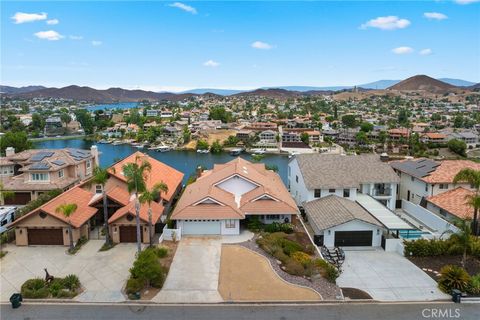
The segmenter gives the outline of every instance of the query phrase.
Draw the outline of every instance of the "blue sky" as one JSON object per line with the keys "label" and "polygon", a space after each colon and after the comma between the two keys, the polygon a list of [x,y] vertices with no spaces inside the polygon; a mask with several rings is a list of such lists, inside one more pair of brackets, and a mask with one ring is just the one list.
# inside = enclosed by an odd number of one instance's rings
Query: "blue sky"
{"label": "blue sky", "polygon": [[362,1],[274,2],[260,1],[238,2],[113,1],[58,1],[54,2],[34,1],[1,1],[1,83],[14,86],[29,85],[63,86],[73,84],[86,85],[98,88],[117,87],[175,91],[192,88],[249,88],[286,85],[310,85],[315,86],[360,84],[381,79],[401,79],[417,74],[425,74],[435,77],[448,77],[480,82],[480,2],[473,0],[451,1]]}

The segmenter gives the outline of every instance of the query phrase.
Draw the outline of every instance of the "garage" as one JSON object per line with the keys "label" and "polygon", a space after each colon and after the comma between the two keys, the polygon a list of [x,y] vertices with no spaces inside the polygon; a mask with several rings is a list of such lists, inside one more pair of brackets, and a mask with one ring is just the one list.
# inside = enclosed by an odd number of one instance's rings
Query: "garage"
{"label": "garage", "polygon": [[29,192],[15,192],[13,196],[11,197],[7,197],[5,200],[5,204],[8,205],[25,205],[29,202],[31,201],[31,193]]}
{"label": "garage", "polygon": [[182,234],[187,235],[217,235],[221,234],[221,220],[183,220],[182,227]]}
{"label": "garage", "polygon": [[64,244],[63,240],[63,236],[62,229],[27,229],[28,237],[28,245],[62,245]]}
{"label": "garage", "polygon": [[[120,242],[133,243],[137,242],[137,234],[136,227],[135,225],[133,226],[120,226],[119,231],[120,229]],[[140,232],[141,236],[141,240],[143,243],[143,232]]]}
{"label": "garage", "polygon": [[372,246],[373,231],[336,231],[335,235],[334,246]]}

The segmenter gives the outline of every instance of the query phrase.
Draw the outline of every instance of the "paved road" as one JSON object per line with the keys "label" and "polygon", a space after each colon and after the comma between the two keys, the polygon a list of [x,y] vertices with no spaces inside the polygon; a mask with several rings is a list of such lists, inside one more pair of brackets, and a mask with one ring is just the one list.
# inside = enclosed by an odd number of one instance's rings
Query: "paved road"
{"label": "paved road", "polygon": [[282,320],[323,319],[362,320],[360,319],[377,320],[455,319],[464,320],[480,320],[480,308],[478,304],[431,303],[387,304],[372,304],[331,304],[309,305],[196,305],[185,306],[133,305],[120,305],[54,304],[24,304],[18,309],[12,309],[10,305],[2,304],[0,308],[0,318],[11,320],[40,320],[47,319],[51,320],[102,319],[112,319],[116,320],[129,319],[196,320],[221,320],[226,319],[261,320],[278,319]]}

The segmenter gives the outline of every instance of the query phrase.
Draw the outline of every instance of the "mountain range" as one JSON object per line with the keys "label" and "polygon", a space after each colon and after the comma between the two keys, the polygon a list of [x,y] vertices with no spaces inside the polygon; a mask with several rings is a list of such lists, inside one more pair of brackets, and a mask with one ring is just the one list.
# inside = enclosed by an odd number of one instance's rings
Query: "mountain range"
{"label": "mountain range", "polygon": [[30,86],[17,88],[8,86],[0,86],[0,92],[8,96],[22,98],[57,98],[100,103],[131,102],[142,100],[160,101],[164,100],[173,101],[180,101],[193,96],[203,96],[207,97],[228,95],[241,97],[254,96],[260,96],[274,98],[287,98],[292,97],[331,94],[337,91],[350,91],[354,88],[359,91],[376,90],[419,90],[434,93],[443,93],[459,89],[473,89],[478,88],[479,84],[463,80],[446,78],[436,79],[423,75],[417,75],[401,81],[397,80],[381,80],[356,86],[334,86],[330,87],[296,86],[267,87],[249,91],[222,89],[196,89],[178,93],[145,91],[146,90],[130,90],[119,88],[111,88],[104,90],[100,90],[85,86],[73,85],[61,88],[48,88],[41,86]]}

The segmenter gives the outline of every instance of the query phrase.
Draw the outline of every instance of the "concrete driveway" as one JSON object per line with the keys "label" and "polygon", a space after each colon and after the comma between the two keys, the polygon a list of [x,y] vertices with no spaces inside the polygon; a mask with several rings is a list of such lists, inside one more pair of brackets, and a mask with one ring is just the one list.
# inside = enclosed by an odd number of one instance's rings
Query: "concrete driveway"
{"label": "concrete driveway", "polygon": [[105,241],[101,240],[89,240],[76,255],[70,255],[66,253],[67,248],[59,246],[41,246],[19,247],[12,245],[7,246],[8,254],[1,261],[1,274],[0,281],[1,293],[0,301],[7,301],[12,293],[19,292],[22,284],[28,279],[37,277],[44,278],[45,274],[43,269],[47,268],[49,273],[55,276],[61,277],[71,274],[77,274],[84,288],[84,292],[74,299],[78,301],[89,302],[113,302],[126,301],[121,291],[129,275],[129,270],[133,263],[136,251],[135,244],[119,244],[109,251],[97,252]]}
{"label": "concrete driveway", "polygon": [[218,287],[222,241],[220,237],[185,237],[180,241],[166,280],[162,289],[151,301],[156,302],[200,303],[222,302],[223,300],[218,291]]}
{"label": "concrete driveway", "polygon": [[437,287],[437,283],[421,270],[408,260],[396,253],[386,252],[381,249],[371,249],[373,250],[345,251],[346,258],[342,268],[343,272],[337,280],[337,284],[341,287],[350,287],[360,289],[370,294],[373,299],[380,301],[426,301],[442,299],[448,299],[451,297],[441,292]]}

